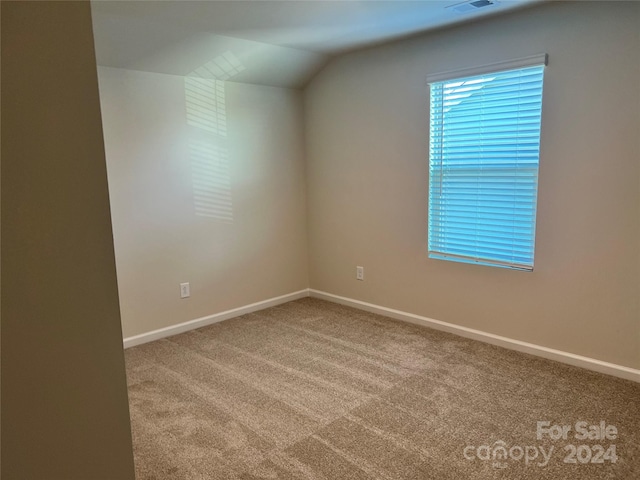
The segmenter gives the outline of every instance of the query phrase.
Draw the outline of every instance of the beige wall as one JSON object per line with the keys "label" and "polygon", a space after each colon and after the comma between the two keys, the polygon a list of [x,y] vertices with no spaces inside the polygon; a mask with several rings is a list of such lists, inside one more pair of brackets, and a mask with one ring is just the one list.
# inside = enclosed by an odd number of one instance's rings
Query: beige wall
{"label": "beige wall", "polygon": [[[302,100],[300,91],[227,82],[202,85],[194,90],[193,80],[178,76],[100,67],[99,77],[123,328],[125,338],[308,288],[305,186],[302,135]],[[180,300],[179,287],[180,282],[191,282],[191,298]]]}
{"label": "beige wall", "polygon": [[41,480],[134,479],[134,472],[109,205],[89,2],[2,2],[2,325],[2,479],[7,480]]}
{"label": "beige wall", "polygon": [[[305,90],[305,107],[311,288],[626,366],[640,368],[640,181],[640,5],[628,2],[569,2],[540,6],[501,17],[339,57],[323,70]],[[544,52],[551,56],[545,79],[535,272],[531,273],[427,259],[426,253],[428,180],[428,96],[426,74],[518,58]],[[355,281],[355,265],[365,266],[365,282]]]}

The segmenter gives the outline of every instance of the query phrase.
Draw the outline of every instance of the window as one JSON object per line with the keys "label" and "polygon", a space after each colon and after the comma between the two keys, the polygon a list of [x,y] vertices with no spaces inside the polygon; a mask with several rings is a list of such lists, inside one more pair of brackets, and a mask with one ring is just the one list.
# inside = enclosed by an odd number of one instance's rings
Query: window
{"label": "window", "polygon": [[477,70],[460,71],[428,77],[430,88],[429,222],[428,241],[429,258],[433,258],[533,271],[543,78],[547,55],[540,55]]}

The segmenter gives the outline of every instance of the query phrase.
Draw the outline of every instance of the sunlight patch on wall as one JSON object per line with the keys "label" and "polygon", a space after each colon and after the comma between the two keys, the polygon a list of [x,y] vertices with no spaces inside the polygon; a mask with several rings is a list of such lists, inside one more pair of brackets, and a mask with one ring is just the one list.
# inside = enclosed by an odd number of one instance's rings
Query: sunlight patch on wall
{"label": "sunlight patch on wall", "polygon": [[233,222],[233,209],[229,155],[228,151],[226,102],[225,93],[225,82],[245,69],[241,62],[230,52],[226,52],[191,72],[185,79],[186,120],[189,130],[188,148],[192,174],[192,186],[195,214],[227,222]]}
{"label": "sunlight patch on wall", "polygon": [[192,172],[192,182],[195,211],[197,215],[209,217],[231,222],[233,218],[233,214],[231,198],[231,187],[228,154],[224,147],[215,143],[211,138],[204,137],[200,139],[190,138],[188,146]]}
{"label": "sunlight patch on wall", "polygon": [[185,91],[187,120],[187,124],[202,130],[218,135],[222,137],[226,137],[226,112],[224,82],[213,79],[206,79],[194,77],[185,77]]}

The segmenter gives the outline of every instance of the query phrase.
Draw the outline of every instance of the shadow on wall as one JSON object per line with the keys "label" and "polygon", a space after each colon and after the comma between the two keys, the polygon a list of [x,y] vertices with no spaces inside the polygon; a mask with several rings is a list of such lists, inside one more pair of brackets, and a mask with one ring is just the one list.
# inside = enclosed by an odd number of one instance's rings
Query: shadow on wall
{"label": "shadow on wall", "polygon": [[233,208],[228,147],[227,142],[227,125],[225,95],[225,81],[246,69],[234,54],[228,51],[221,55],[192,71],[185,78],[185,91],[186,117],[188,128],[188,149],[192,175],[192,186],[195,214],[229,223],[233,222]]}

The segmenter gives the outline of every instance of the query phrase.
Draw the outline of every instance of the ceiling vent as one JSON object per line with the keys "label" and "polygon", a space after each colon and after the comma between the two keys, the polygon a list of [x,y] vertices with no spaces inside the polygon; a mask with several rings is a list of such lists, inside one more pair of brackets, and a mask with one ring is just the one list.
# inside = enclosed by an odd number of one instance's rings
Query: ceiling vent
{"label": "ceiling vent", "polygon": [[497,4],[494,0],[475,0],[473,1],[460,3],[446,7],[447,8],[457,13],[465,13],[474,11],[478,9]]}

